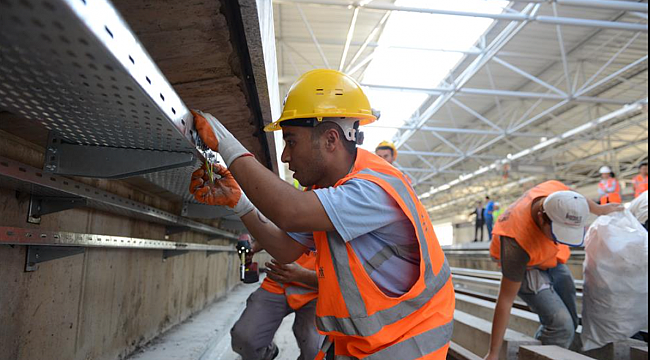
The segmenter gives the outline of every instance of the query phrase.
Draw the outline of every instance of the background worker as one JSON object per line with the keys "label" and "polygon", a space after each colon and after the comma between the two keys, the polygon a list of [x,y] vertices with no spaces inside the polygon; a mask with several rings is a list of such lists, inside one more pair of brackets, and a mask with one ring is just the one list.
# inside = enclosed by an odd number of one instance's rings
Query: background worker
{"label": "background worker", "polygon": [[[295,263],[283,265],[274,261],[266,264],[268,274],[260,288],[250,295],[244,312],[231,330],[232,344],[233,351],[240,355],[242,360],[274,360],[281,351],[273,341],[274,337],[284,318],[288,315],[295,312],[296,316],[293,326],[293,332],[296,339],[301,353],[298,360],[311,360],[315,358],[323,339],[318,333],[315,324],[315,318],[316,300],[318,296],[318,286],[315,268],[316,258],[314,252],[301,256]],[[261,250],[258,243],[253,242],[253,251],[247,256],[252,257],[254,253]]]}
{"label": "background worker", "polygon": [[648,190],[648,163],[642,163],[639,167],[639,173],[633,180],[633,185],[635,193],[635,198],[637,198],[644,192]]}
{"label": "background worker", "polygon": [[494,221],[493,217],[494,207],[494,201],[491,200],[489,196],[486,196],[485,200],[486,204],[484,211],[484,217],[488,233],[488,241],[492,241],[493,231]]}
{"label": "background worker", "polygon": [[622,203],[621,190],[620,184],[612,170],[609,166],[603,166],[599,171],[601,175],[601,180],[599,183],[600,204],[615,203]]}
{"label": "background worker", "polygon": [[493,223],[496,224],[500,216],[504,213],[506,209],[500,205],[502,204],[498,202],[495,202],[494,206],[493,217]]}
{"label": "background worker", "polygon": [[[484,237],[484,228],[485,222],[483,205],[481,201],[478,201],[475,210],[469,215],[475,215],[475,237],[474,242],[482,242]],[[480,229],[480,239],[478,235]]]}
{"label": "background worker", "polygon": [[527,192],[502,214],[494,230],[495,235],[491,244],[490,251],[492,257],[500,262],[503,275],[494,315],[489,353],[484,359],[491,360],[498,359],[515,298],[519,295],[540,318],[541,326],[535,337],[545,345],[556,345],[567,349],[572,343],[578,323],[575,285],[571,273],[566,264],[570,256],[569,246],[579,246],[583,244],[588,216],[590,212],[596,215],[604,215],[624,209],[620,204],[600,205],[571,190],[559,181],[548,181],[537,186]]}
{"label": "background worker", "polygon": [[387,141],[383,141],[376,147],[375,154],[380,157],[387,161],[388,163],[393,164],[397,158],[398,152],[396,147],[394,143]]}
{"label": "background worker", "polygon": [[356,147],[359,138],[358,127],[377,120],[360,85],[352,78],[335,70],[315,70],[304,75],[292,86],[286,99],[282,117],[267,127],[267,131],[283,130],[285,146],[282,157],[301,184],[308,187],[315,186],[316,190],[303,192],[284,182],[253,158],[250,154],[217,119],[207,114],[195,114],[195,125],[204,143],[221,154],[232,173],[225,169],[217,169],[222,178],[206,183],[199,172],[193,178],[191,190],[199,202],[231,207],[264,248],[281,263],[293,262],[311,247],[318,252],[317,265],[319,292],[316,321],[320,332],[329,336],[316,359],[340,357],[363,359],[371,355],[376,360],[445,359],[451,337],[455,302],[450,270],[434,232],[426,210],[401,172],[374,154]]}

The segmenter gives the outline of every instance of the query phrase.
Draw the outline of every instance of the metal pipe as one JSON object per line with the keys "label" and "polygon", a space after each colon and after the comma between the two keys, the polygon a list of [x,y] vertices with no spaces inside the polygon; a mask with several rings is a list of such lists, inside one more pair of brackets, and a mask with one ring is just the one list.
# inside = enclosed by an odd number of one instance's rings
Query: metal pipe
{"label": "metal pipe", "polygon": [[[518,14],[506,13],[495,14],[474,12],[457,11],[447,10],[397,6],[392,4],[375,3],[364,6],[365,9],[376,10],[409,12],[429,14],[471,17],[486,18],[497,20],[514,21],[522,22],[527,21],[532,22],[536,21],[543,24],[562,25],[616,29],[623,30],[648,32],[648,24],[637,24],[622,22],[617,22],[585,19],[548,16],[536,16],[523,13]],[[278,3],[294,3],[343,7],[348,8],[351,4],[345,1],[329,0],[274,0]]]}

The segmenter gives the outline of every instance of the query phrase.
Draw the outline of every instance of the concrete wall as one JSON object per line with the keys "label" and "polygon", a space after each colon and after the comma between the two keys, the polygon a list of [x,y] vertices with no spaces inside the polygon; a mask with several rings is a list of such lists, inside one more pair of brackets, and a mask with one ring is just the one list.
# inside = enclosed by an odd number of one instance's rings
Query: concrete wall
{"label": "concrete wall", "polygon": [[[138,347],[225,294],[238,283],[238,261],[235,253],[220,253],[208,256],[203,252],[192,252],[162,261],[162,250],[138,250],[87,248],[85,253],[40,264],[37,272],[25,273],[26,246],[0,245],[0,360],[36,360],[43,359],[88,360],[121,359]],[[75,209],[44,216],[40,225],[26,224],[26,218],[29,196],[6,189],[0,189],[0,226],[136,237],[152,239],[164,239],[164,226],[84,208]],[[42,148],[0,131],[0,155],[37,167],[42,166]],[[95,186],[169,211],[175,211],[178,205],[150,195],[131,186],[127,182],[90,180]],[[208,243],[205,235],[194,233],[182,233],[169,237],[174,241]],[[210,244],[229,244],[224,240],[214,240]]]}

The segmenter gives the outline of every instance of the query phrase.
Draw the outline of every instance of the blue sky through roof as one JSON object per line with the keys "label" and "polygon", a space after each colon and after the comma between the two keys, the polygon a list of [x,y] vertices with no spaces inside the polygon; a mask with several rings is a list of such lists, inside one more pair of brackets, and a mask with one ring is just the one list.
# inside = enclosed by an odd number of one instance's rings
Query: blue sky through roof
{"label": "blue sky through roof", "polygon": [[[379,40],[379,44],[374,57],[362,79],[362,83],[408,87],[431,88],[437,87],[453,67],[457,65],[464,55],[460,53],[427,51],[411,49],[395,48],[394,46],[439,49],[470,50],[493,23],[493,19],[400,12],[393,12]],[[428,95],[419,93],[370,89],[366,88],[372,106],[382,112],[382,117],[377,126],[403,126],[405,121],[409,119],[425,100]],[[508,5],[508,1],[482,0],[396,0],[395,5],[399,6],[499,14]],[[373,150],[380,141],[393,139],[396,133],[395,129],[375,128],[365,128],[366,139],[364,148]]]}

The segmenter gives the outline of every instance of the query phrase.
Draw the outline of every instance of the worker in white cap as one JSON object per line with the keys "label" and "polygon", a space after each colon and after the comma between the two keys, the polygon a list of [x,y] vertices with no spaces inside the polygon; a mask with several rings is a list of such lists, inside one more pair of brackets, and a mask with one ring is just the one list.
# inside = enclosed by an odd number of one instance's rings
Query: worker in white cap
{"label": "worker in white cap", "polygon": [[608,166],[603,166],[599,171],[601,175],[601,180],[599,184],[599,190],[600,200],[601,204],[614,203],[622,203],[621,193],[621,189],[620,184],[615,175],[612,169]]}
{"label": "worker in white cap", "polygon": [[494,229],[494,235],[490,250],[491,256],[500,263],[503,276],[494,316],[489,352],[485,359],[498,360],[514,300],[518,296],[528,304],[532,311],[539,315],[541,326],[536,336],[544,345],[556,345],[567,349],[572,343],[578,323],[575,285],[570,271],[566,264],[570,256],[570,246],[582,246],[585,235],[585,229],[590,212],[600,216],[624,209],[620,204],[599,205],[570,189],[559,181],[550,181],[541,184],[528,191],[501,215]]}

